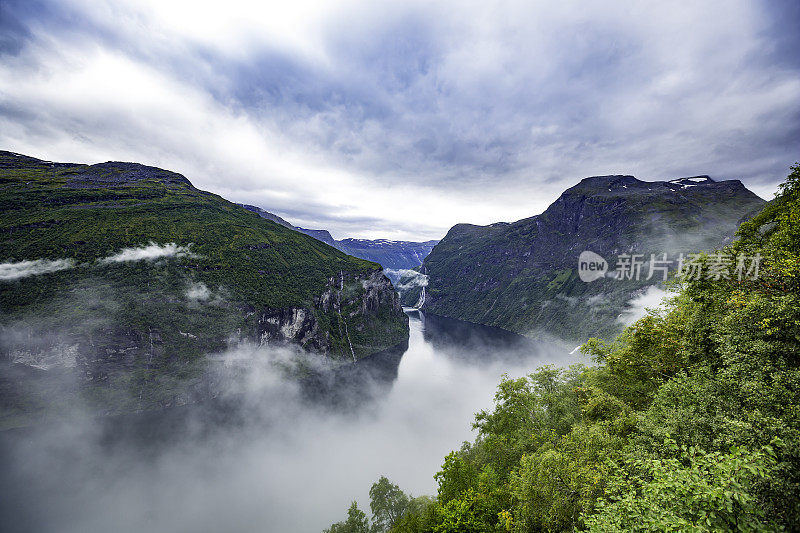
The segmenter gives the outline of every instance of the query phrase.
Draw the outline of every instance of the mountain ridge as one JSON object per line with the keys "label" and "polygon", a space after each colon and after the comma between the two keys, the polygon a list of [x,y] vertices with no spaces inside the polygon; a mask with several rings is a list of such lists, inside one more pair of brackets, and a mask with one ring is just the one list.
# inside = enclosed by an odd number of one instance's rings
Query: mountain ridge
{"label": "mountain ridge", "polygon": [[[571,341],[579,341],[590,336],[610,337],[621,328],[617,318],[625,309],[627,302],[653,283],[602,280],[590,285],[579,280],[576,269],[578,256],[584,250],[594,251],[607,259],[623,253],[669,253],[677,258],[677,254],[712,250],[731,240],[741,220],[755,213],[766,202],[745,188],[739,180],[716,181],[706,176],[694,176],[666,181],[645,182],[630,175],[589,176],[566,190],[541,214],[508,223],[496,223],[482,226],[463,223],[454,225],[426,258],[420,271],[429,277],[423,309],[432,313],[497,327],[528,335],[556,335]],[[404,304],[411,305],[418,300],[418,290],[403,295]]]}

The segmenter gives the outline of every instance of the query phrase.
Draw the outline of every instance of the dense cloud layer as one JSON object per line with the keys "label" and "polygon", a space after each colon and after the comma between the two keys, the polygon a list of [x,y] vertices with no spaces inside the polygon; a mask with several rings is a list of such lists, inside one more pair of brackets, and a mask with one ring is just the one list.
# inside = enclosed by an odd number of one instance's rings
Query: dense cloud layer
{"label": "dense cloud layer", "polygon": [[705,173],[715,178],[740,178],[758,193],[768,197],[796,158],[800,132],[800,65],[797,58],[799,11],[794,2],[715,1],[670,3],[609,2],[407,3],[390,7],[358,2],[318,5],[303,1],[287,3],[207,2],[10,0],[2,4],[0,51],[0,146],[48,159],[96,162],[111,159],[133,160],[182,172],[198,185],[234,200],[260,205],[303,227],[329,227],[336,237],[440,238],[452,223],[511,220],[538,213],[564,189],[588,174],[631,173],[647,180]]}

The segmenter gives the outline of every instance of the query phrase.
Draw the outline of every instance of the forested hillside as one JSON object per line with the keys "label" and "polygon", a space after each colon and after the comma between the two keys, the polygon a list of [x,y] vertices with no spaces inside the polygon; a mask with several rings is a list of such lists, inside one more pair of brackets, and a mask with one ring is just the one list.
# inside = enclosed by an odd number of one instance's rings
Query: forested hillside
{"label": "forested hillside", "polygon": [[[663,309],[650,312],[610,343],[592,339],[582,347],[597,364],[563,369],[544,367],[523,378],[505,378],[498,386],[494,406],[475,415],[476,440],[449,454],[435,477],[439,487],[436,498],[410,498],[399,490],[372,493],[376,530],[398,532],[569,531],[764,531],[795,530],[800,520],[800,168],[798,164],[781,187],[778,197],[738,230],[738,240],[720,251],[730,257],[758,257],[759,275],[739,278],[735,259],[721,275],[689,277],[675,281],[678,294]],[[331,532],[367,531],[368,521],[354,504],[346,521],[331,527]],[[385,508],[393,509],[391,524],[384,526]]]}
{"label": "forested hillside", "polygon": [[64,372],[81,384],[79,396],[89,396],[100,410],[113,412],[184,403],[208,355],[241,342],[291,342],[335,360],[352,361],[405,342],[408,336],[407,321],[394,290],[378,264],[351,257],[315,239],[258,216],[214,194],[197,189],[181,174],[134,163],[111,162],[94,165],[49,162],[0,150],[0,374],[0,427],[34,413],[57,411],[70,403],[50,380]]}

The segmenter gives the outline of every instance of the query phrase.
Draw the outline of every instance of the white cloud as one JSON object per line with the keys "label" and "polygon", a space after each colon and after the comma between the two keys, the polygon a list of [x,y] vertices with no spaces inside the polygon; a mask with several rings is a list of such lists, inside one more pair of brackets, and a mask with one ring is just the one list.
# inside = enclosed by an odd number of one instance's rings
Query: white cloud
{"label": "white cloud", "polygon": [[193,301],[205,301],[210,299],[212,295],[211,290],[203,283],[199,282],[195,282],[190,284],[185,293],[186,299]]}
{"label": "white cloud", "polygon": [[[190,252],[190,246],[180,246],[174,243],[169,243],[161,245],[152,242],[148,245],[139,247],[130,247],[124,248],[117,253],[99,260],[100,263],[111,263],[133,261],[152,260],[170,257],[191,257],[195,255]],[[77,264],[72,258],[52,260],[42,259],[17,262],[0,263],[0,280],[8,281],[74,268]],[[193,299],[203,299],[203,290],[208,291],[204,284],[192,285],[188,290],[187,297],[191,292]]]}
{"label": "white cloud", "polygon": [[655,309],[660,307],[664,304],[664,299],[674,296],[674,293],[662,289],[656,286],[650,286],[633,298],[627,303],[626,308],[617,319],[627,327],[645,316],[648,309]]}
{"label": "white cloud", "polygon": [[325,56],[322,41],[322,23],[335,12],[355,2],[303,0],[288,2],[276,1],[228,0],[224,7],[214,0],[172,0],[168,2],[157,0],[125,0],[100,2],[101,8],[96,0],[76,0],[75,4],[86,14],[101,23],[112,17],[144,20],[153,32],[185,41],[223,50],[231,57],[242,57],[265,46],[276,47],[320,60]]}
{"label": "white cloud", "polygon": [[426,287],[428,284],[428,276],[412,269],[385,269],[385,272],[390,278],[395,279],[402,280],[406,278],[404,283],[396,285],[398,290],[408,290],[419,287]]}
{"label": "white cloud", "polygon": [[0,264],[0,280],[13,280],[72,268],[76,265],[73,259],[65,259],[49,260],[39,259],[39,260],[4,263]]}
{"label": "white cloud", "polygon": [[169,243],[161,245],[152,242],[147,246],[123,248],[120,252],[100,260],[100,262],[105,263],[151,260],[170,257],[187,257],[192,255],[188,246],[179,246],[174,243]]}

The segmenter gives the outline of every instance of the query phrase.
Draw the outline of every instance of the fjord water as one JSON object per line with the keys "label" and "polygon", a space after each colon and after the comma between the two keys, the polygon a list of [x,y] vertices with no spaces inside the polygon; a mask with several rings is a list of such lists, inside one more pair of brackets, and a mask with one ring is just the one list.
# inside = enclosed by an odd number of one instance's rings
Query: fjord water
{"label": "fjord water", "polygon": [[[238,386],[236,407],[151,413],[100,421],[87,418],[45,428],[8,432],[2,436],[2,463],[9,466],[0,483],[1,530],[10,531],[98,532],[103,531],[241,531],[296,532],[319,531],[341,518],[354,498],[368,512],[368,489],[383,474],[413,495],[436,494],[432,472],[436,472],[446,454],[474,436],[470,429],[475,411],[491,407],[494,390],[503,373],[518,377],[543,364],[566,365],[580,361],[563,347],[535,341],[500,330],[407,310],[410,318],[410,338],[407,350],[385,354],[340,370],[323,386],[338,393],[308,393],[320,380],[309,380],[302,387],[279,376],[267,366],[255,366]],[[270,355],[259,349],[241,356],[246,360],[269,359]]]}

